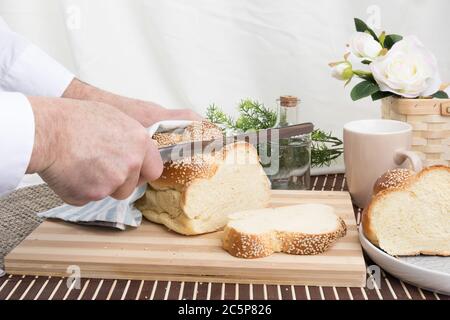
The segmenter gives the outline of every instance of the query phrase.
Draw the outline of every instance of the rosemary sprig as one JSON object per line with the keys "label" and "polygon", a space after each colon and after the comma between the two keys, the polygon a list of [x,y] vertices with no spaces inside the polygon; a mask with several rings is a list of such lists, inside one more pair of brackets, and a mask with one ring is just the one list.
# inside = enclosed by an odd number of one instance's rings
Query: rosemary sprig
{"label": "rosemary sprig", "polygon": [[210,105],[207,109],[206,116],[208,120],[214,123],[222,125],[230,129],[237,130],[245,132],[251,130],[256,130],[268,128],[275,126],[277,118],[277,113],[264,106],[264,105],[255,100],[245,99],[238,104],[239,117],[236,121],[231,117],[227,115],[215,104]]}
{"label": "rosemary sprig", "polygon": [[276,125],[277,113],[264,106],[264,105],[255,100],[245,99],[240,102],[238,108],[240,115],[236,122],[236,128],[244,131],[255,130],[270,128]]}
{"label": "rosemary sprig", "polygon": [[231,117],[227,115],[217,106],[213,103],[207,109],[206,113],[206,117],[210,122],[223,125],[229,128],[233,128],[233,130],[235,126],[234,121]]}
{"label": "rosemary sprig", "polygon": [[[255,100],[247,99],[243,99],[238,106],[239,116],[237,120],[225,114],[220,107],[214,104],[210,105],[207,109],[206,116],[209,121],[221,125],[226,129],[242,131],[257,130],[270,128],[276,126],[277,113],[271,110]],[[343,145],[342,140],[333,136],[331,132],[327,133],[319,129],[315,129],[311,135],[311,166],[318,167],[328,166],[343,153]]]}
{"label": "rosemary sprig", "polygon": [[343,144],[342,140],[336,137],[332,136],[331,132],[327,133],[319,129],[317,129],[312,132],[311,137],[312,142],[311,149],[311,166],[316,167],[330,166],[333,161],[343,154]]}

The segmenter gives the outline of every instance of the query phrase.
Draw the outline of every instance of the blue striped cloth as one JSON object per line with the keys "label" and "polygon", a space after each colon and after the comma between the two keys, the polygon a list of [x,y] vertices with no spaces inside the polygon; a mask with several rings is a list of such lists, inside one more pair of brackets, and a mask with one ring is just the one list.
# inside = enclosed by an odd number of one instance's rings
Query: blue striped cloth
{"label": "blue striped cloth", "polygon": [[[38,214],[40,217],[60,219],[66,221],[82,224],[110,227],[122,230],[124,230],[128,227],[137,227],[141,224],[142,218],[142,213],[134,207],[134,202],[145,194],[146,186],[141,186],[134,191],[132,195],[124,200],[117,200],[110,197],[104,199],[100,201],[93,202],[81,207],[77,207],[66,204],[42,213]],[[182,120],[161,121],[148,128],[150,137],[156,132],[163,132],[172,131],[178,128],[184,128],[192,122],[190,121]]]}
{"label": "blue striped cloth", "polygon": [[110,197],[104,199],[100,201],[92,202],[82,207],[78,207],[65,204],[61,206],[39,214],[40,217],[60,219],[70,222],[92,225],[118,228],[116,229],[124,230],[128,227],[137,227],[141,224],[142,218],[141,212],[133,206],[135,201],[144,195],[147,186],[141,186],[135,190],[131,196],[124,200],[117,200]]}

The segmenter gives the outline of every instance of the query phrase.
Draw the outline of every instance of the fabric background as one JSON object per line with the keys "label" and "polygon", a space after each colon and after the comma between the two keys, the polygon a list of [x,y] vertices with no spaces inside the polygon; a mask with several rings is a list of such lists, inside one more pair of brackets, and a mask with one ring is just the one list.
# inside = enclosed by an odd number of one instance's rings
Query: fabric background
{"label": "fabric background", "polygon": [[327,63],[341,58],[348,40],[354,30],[352,17],[360,17],[377,29],[405,35],[415,34],[438,58],[443,81],[450,81],[450,44],[447,33],[450,28],[450,2],[446,0],[319,0],[312,1],[288,0],[132,0],[0,0],[0,13],[13,29],[31,39],[74,72],[83,80],[121,94],[155,101],[169,108],[191,108],[202,114],[210,103],[216,103],[229,112],[233,112],[239,100],[246,97],[254,98],[275,107],[277,98],[283,94],[293,94],[302,99],[299,121],[312,121],[319,127],[341,135],[344,122],[356,119],[380,117],[379,104],[366,99],[355,103],[349,97],[349,88],[343,90],[343,84],[331,78]]}

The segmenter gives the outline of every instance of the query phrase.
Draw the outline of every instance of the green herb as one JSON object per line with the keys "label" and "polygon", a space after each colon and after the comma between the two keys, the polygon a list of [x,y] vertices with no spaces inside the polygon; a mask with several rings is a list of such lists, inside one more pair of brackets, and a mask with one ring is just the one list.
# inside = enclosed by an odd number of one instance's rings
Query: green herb
{"label": "green herb", "polygon": [[245,99],[240,102],[238,109],[240,113],[240,117],[236,120],[236,128],[244,131],[264,129],[273,127],[276,125],[277,117],[277,112],[271,110],[266,107],[262,104],[255,100]]}
{"label": "green herb", "polygon": [[[277,113],[271,110],[255,100],[245,99],[240,102],[238,106],[239,116],[236,121],[231,117],[224,113],[221,108],[214,104],[210,105],[207,109],[206,116],[209,121],[221,125],[226,129],[245,131],[271,128],[276,125]],[[313,167],[319,167],[328,166],[343,153],[342,141],[331,134],[318,129],[312,131],[311,138],[312,142],[311,151],[311,162]]]}
{"label": "green herb", "polygon": [[332,136],[332,133],[327,133],[319,129],[317,129],[312,132],[311,137],[312,142],[311,149],[311,163],[312,167],[317,167],[330,166],[333,161],[343,154],[343,144],[342,140],[336,137]]}
{"label": "green herb", "polygon": [[277,119],[277,113],[264,106],[265,105],[255,100],[245,99],[238,104],[239,117],[236,121],[231,117],[225,114],[219,107],[214,104],[210,105],[207,109],[206,116],[208,120],[214,123],[222,125],[229,129],[240,130],[245,132],[251,130],[256,130],[274,127]]}
{"label": "green herb", "polygon": [[220,124],[224,125],[229,128],[234,128],[234,123],[233,119],[229,116],[226,115],[219,107],[214,104],[212,104],[207,108],[206,117],[209,121],[216,124]]}

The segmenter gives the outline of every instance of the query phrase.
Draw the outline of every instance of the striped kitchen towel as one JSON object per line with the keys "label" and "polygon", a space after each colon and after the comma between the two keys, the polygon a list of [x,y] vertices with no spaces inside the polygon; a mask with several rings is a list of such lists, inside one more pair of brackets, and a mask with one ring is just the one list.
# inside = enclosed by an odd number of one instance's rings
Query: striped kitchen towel
{"label": "striped kitchen towel", "polygon": [[[65,204],[61,206],[39,214],[40,217],[60,219],[66,221],[83,224],[99,226],[112,227],[120,230],[124,230],[128,227],[137,227],[141,224],[142,218],[142,213],[134,207],[134,202],[145,194],[146,186],[142,186],[137,188],[126,200],[117,200],[109,197],[99,201],[93,202],[81,207],[78,207]],[[191,123],[191,121],[179,120],[173,120],[158,122],[148,129],[150,137],[156,132],[162,132],[173,131],[179,128],[184,128]]]}
{"label": "striped kitchen towel", "polygon": [[146,186],[141,186],[135,190],[131,196],[124,200],[117,200],[109,197],[99,201],[91,202],[84,206],[78,207],[65,204],[45,212],[37,214],[41,217],[60,219],[70,222],[99,226],[111,227],[124,230],[128,227],[136,227],[140,225],[142,220],[142,215],[140,211],[134,207],[133,203],[145,194]]}

